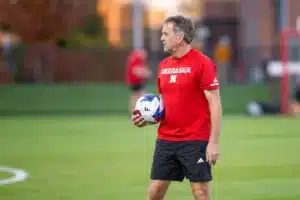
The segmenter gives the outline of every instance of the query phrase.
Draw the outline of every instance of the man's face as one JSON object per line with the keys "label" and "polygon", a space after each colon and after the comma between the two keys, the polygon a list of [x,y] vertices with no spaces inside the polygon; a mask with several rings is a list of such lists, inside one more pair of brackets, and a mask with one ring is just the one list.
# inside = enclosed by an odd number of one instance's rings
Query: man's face
{"label": "man's face", "polygon": [[174,23],[170,22],[168,22],[163,25],[162,32],[161,40],[163,44],[164,48],[164,52],[175,53],[178,48],[179,45],[183,38],[183,35],[181,34],[176,33],[174,30],[175,30],[175,26]]}

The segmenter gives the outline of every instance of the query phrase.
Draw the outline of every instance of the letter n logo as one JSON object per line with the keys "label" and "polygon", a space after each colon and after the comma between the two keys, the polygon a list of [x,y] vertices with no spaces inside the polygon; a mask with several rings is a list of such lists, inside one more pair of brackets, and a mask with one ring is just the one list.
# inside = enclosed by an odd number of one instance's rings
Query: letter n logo
{"label": "letter n logo", "polygon": [[176,83],[176,81],[177,75],[171,75],[170,78],[170,83]]}

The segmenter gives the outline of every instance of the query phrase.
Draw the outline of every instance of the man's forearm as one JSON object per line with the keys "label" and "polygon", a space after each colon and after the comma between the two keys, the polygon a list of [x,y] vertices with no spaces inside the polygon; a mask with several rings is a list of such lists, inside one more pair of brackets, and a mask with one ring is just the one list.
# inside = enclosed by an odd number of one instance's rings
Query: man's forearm
{"label": "man's forearm", "polygon": [[221,124],[222,114],[222,110],[221,103],[219,99],[213,99],[211,103],[210,101],[211,122],[211,133],[209,142],[216,143],[218,143],[220,135]]}

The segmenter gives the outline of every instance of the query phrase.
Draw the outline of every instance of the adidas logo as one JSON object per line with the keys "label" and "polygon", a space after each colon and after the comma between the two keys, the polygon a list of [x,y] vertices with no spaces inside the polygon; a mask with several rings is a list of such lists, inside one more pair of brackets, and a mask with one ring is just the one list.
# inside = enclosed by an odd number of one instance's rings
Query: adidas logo
{"label": "adidas logo", "polygon": [[216,77],[211,85],[210,83],[210,86],[215,86],[219,85],[218,79]]}
{"label": "adidas logo", "polygon": [[205,161],[201,158],[196,162],[199,163],[203,163]]}

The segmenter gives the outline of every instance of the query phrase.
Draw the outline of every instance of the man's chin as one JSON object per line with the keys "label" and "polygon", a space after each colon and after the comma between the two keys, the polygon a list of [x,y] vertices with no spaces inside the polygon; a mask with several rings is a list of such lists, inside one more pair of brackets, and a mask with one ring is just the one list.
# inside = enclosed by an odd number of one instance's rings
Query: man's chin
{"label": "man's chin", "polygon": [[167,53],[171,53],[171,50],[167,48],[164,48],[164,52]]}

